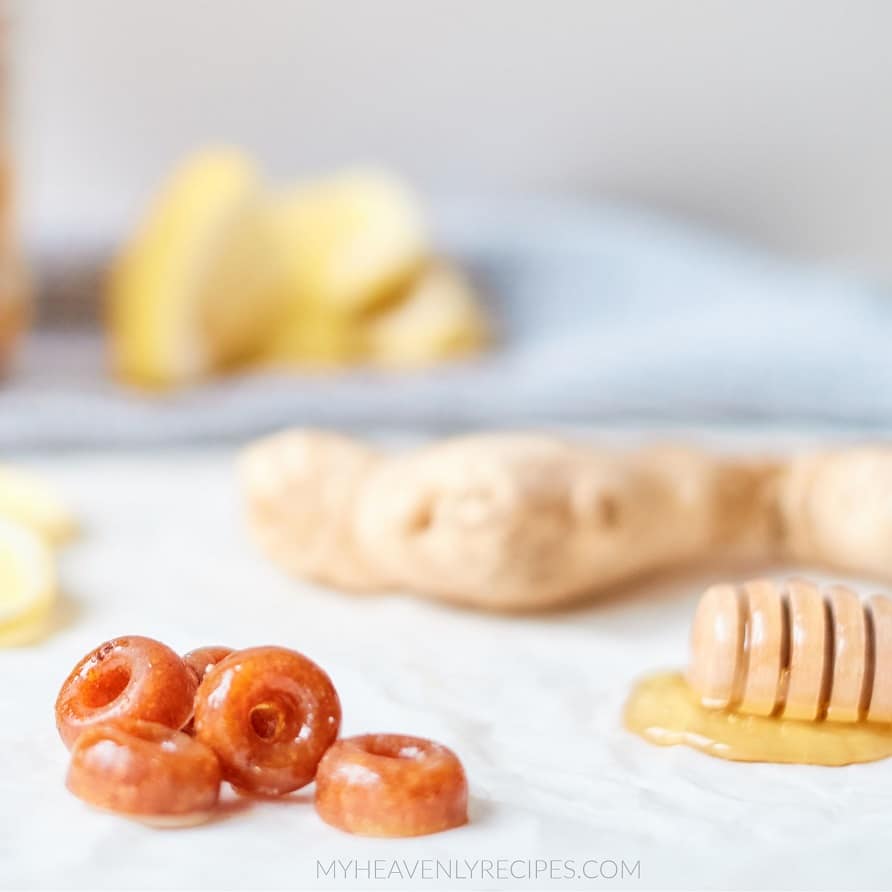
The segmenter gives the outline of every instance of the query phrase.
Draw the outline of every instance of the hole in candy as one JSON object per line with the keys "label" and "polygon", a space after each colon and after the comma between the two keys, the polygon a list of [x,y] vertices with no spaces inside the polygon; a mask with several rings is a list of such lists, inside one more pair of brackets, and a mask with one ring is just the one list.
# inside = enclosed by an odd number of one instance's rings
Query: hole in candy
{"label": "hole in candy", "polygon": [[251,725],[255,734],[263,740],[270,741],[276,738],[282,729],[284,722],[281,710],[277,705],[268,703],[257,704],[251,711],[250,716]]}
{"label": "hole in candy", "polygon": [[399,759],[419,759],[423,754],[421,748],[414,744],[408,744],[399,740],[378,739],[367,742],[366,751],[372,755],[386,758]]}
{"label": "hole in candy", "polygon": [[94,709],[106,706],[118,698],[128,686],[131,677],[129,669],[125,666],[119,665],[111,665],[106,668],[104,667],[89,676],[83,688],[82,699],[85,706]]}

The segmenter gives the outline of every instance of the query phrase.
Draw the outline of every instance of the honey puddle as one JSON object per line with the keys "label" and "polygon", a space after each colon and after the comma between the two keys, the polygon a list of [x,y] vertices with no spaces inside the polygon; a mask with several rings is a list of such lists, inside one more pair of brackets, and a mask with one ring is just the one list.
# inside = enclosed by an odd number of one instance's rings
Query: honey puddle
{"label": "honey puddle", "polygon": [[681,673],[663,673],[643,679],[634,688],[625,707],[624,722],[626,728],[652,743],[663,746],[683,744],[719,758],[735,761],[789,763],[835,766],[874,761],[892,756],[892,726],[867,723],[851,723],[813,722],[743,715],[705,708],[699,704]]}

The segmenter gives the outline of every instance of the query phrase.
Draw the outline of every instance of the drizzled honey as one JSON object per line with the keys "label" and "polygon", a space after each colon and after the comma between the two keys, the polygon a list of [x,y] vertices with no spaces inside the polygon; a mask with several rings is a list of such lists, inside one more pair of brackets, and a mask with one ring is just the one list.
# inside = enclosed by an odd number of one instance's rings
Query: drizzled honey
{"label": "drizzled honey", "polygon": [[716,757],[733,761],[791,763],[836,766],[880,760],[892,756],[892,726],[867,722],[845,724],[758,716],[702,707],[681,672],[657,674],[644,679],[635,686],[626,704],[624,722],[626,728],[654,744],[662,746],[685,745]]}

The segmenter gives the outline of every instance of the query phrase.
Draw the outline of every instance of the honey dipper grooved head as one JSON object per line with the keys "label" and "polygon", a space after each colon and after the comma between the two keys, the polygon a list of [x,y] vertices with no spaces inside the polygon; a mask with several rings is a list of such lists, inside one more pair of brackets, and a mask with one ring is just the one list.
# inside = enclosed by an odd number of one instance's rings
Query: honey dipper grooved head
{"label": "honey dipper grooved head", "polygon": [[822,705],[822,692],[828,667],[828,630],[827,617],[821,592],[815,584],[804,580],[790,580],[786,585],[785,595],[789,604],[790,624],[790,658],[788,672],[788,687],[783,713],[788,718],[814,720],[820,717]]}
{"label": "honey dipper grooved head", "polygon": [[869,600],[870,620],[872,627],[873,662],[872,687],[867,716],[870,721],[883,722],[892,722],[892,600],[881,595],[874,595]]}
{"label": "honey dipper grooved head", "polygon": [[846,587],[837,584],[824,590],[808,580],[793,579],[783,582],[761,579],[738,584],[714,585],[704,593],[694,616],[691,639],[691,659],[686,676],[690,686],[703,706],[748,714],[811,721],[855,722],[861,720],[892,723],[892,599],[878,594],[865,603]]}
{"label": "honey dipper grooved head", "polygon": [[691,644],[692,656],[687,675],[689,684],[698,694],[704,706],[712,708],[726,708],[734,701],[736,675],[742,649],[744,626],[738,591],[734,585],[714,585],[705,592],[697,608],[692,628]]}

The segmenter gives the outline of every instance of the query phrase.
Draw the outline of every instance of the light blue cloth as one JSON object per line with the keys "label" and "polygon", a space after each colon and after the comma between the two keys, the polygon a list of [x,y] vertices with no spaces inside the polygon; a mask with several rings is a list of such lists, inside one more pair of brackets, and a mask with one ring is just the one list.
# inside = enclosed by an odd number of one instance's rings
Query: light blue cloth
{"label": "light blue cloth", "polygon": [[22,374],[0,393],[0,446],[162,443],[244,437],[290,424],[448,429],[558,422],[616,422],[625,419],[827,421],[862,428],[884,428],[892,424],[892,293],[850,277],[781,260],[681,224],[627,208],[518,199],[486,202],[440,202],[434,215],[439,244],[468,267],[491,303],[499,330],[499,347],[480,360],[418,373],[351,372],[329,375],[243,377],[161,399],[139,397],[120,389],[101,374],[95,342],[88,343],[91,356],[65,357],[71,347],[56,339],[36,338],[24,358]]}

